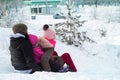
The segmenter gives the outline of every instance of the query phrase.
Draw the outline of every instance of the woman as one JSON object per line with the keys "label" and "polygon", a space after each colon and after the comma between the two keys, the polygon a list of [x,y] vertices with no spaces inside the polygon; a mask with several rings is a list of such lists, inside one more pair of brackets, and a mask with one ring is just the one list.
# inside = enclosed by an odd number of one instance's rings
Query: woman
{"label": "woman", "polygon": [[26,37],[27,33],[27,26],[24,24],[17,24],[15,25],[14,25],[12,29],[14,34],[12,36],[11,34],[10,42],[10,46],[9,48],[11,56],[11,62],[12,66],[16,69],[15,70],[26,73],[31,73],[33,71],[42,71],[42,68],[36,63],[34,59],[33,54],[32,48],[33,48],[29,40],[28,39],[27,35]]}

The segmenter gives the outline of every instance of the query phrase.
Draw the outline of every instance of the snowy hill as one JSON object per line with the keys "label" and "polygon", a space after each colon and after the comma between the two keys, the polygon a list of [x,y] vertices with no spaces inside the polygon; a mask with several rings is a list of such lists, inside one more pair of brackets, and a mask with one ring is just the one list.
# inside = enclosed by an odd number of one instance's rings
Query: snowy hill
{"label": "snowy hill", "polygon": [[[62,80],[119,80],[120,78],[120,36],[120,24],[115,22],[113,23],[108,23],[105,21],[90,19],[86,22],[84,26],[86,26],[88,30],[89,29],[90,29],[89,34],[89,36],[93,37],[98,43],[96,44],[94,44],[86,42],[80,47],[76,47],[72,45],[66,45],[66,44],[61,42],[58,40],[56,40],[57,42],[55,50],[60,54],[58,55],[60,55],[65,52],[69,52],[78,70],[78,72],[57,73],[49,72],[37,72],[33,74],[27,74],[15,73],[13,67],[12,67],[10,62],[9,47],[9,35],[13,33],[12,32],[11,28],[2,28],[0,27],[0,50],[0,80],[59,80],[57,79]],[[38,36],[41,35],[42,31],[41,29],[43,24],[46,23],[53,23],[62,21],[64,20],[55,20],[50,16],[44,16],[40,15],[42,16],[38,16],[37,20],[31,20],[27,21],[27,24],[29,29],[29,33],[32,33],[38,35]],[[107,36],[102,38],[101,39],[98,35],[97,37],[95,36],[99,34],[96,31],[98,27],[102,27],[101,26],[107,30]],[[110,26],[108,27],[105,26]]]}

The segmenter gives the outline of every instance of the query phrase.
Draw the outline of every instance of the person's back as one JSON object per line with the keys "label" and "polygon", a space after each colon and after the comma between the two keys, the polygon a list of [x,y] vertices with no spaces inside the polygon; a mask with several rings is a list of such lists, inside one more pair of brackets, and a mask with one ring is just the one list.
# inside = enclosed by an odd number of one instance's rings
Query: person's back
{"label": "person's back", "polygon": [[11,56],[11,62],[12,66],[16,69],[14,70],[25,71],[29,71],[27,70],[34,71],[42,71],[41,67],[35,62],[33,55],[32,46],[29,40],[28,39],[27,30],[27,26],[24,24],[19,23],[19,24],[14,25],[12,29],[13,29],[14,34],[11,36],[10,41],[10,46],[9,48]]}
{"label": "person's back", "polygon": [[[17,35],[11,36],[10,46],[9,50],[10,48],[11,57],[12,65],[13,65],[15,69],[29,69],[29,66],[28,68],[27,64],[25,60],[25,57],[21,54],[24,54],[20,52],[20,50],[23,51],[25,49],[26,45],[29,45],[30,48],[32,46],[30,45],[29,44],[27,40],[24,39],[26,38],[22,36],[24,35],[19,34],[15,34]],[[16,36],[18,37],[15,37]],[[17,58],[17,56],[18,56],[18,57]]]}
{"label": "person's back", "polygon": [[29,34],[29,39],[32,45],[33,49],[34,57],[37,63],[40,63],[40,59],[44,52],[43,51],[41,47],[37,45],[38,41],[38,37],[32,34]]}

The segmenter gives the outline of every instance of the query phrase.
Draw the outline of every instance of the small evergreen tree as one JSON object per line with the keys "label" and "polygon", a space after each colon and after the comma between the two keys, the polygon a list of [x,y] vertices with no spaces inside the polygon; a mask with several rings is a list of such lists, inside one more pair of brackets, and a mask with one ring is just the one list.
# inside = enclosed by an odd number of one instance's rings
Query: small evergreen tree
{"label": "small evergreen tree", "polygon": [[86,20],[84,20],[80,21],[80,17],[82,16],[78,15],[75,15],[75,11],[74,0],[66,0],[66,5],[65,3],[66,7],[67,15],[65,16],[66,18],[66,22],[60,23],[55,24],[56,28],[55,26],[56,33],[62,42],[65,42],[69,45],[75,44],[73,45],[77,46],[82,45],[82,44],[84,41],[95,42],[95,41],[86,36],[87,31],[81,31],[80,33],[79,29],[81,26],[82,28],[85,21],[86,23]]}

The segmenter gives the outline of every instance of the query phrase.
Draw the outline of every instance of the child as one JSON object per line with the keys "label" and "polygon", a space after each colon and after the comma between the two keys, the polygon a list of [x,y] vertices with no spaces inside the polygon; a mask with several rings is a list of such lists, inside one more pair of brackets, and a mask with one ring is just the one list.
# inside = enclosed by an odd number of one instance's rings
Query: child
{"label": "child", "polygon": [[[56,35],[55,31],[54,31],[51,29],[49,27],[46,23],[43,27],[43,32],[44,30],[43,36],[45,39],[49,41],[49,43],[51,43],[55,49],[56,40],[55,42]],[[54,50],[53,55],[58,55]]]}
{"label": "child", "polygon": [[[61,56],[55,55],[53,54],[52,56],[53,51],[56,55],[58,53],[54,51],[53,45],[50,44],[45,38],[41,37],[37,38],[37,36],[30,34],[29,35],[29,39],[33,46],[34,56],[34,57],[37,62],[41,64],[42,68],[46,71],[51,72],[49,71],[58,72],[65,72],[69,71],[76,72],[77,70],[69,54],[67,53],[65,53]],[[63,65],[66,63],[68,66],[64,67]]]}
{"label": "child", "polygon": [[49,41],[53,46],[54,48],[55,46],[56,40],[55,42],[56,35],[55,31],[54,31],[51,29],[49,27],[46,23],[43,27],[44,33],[43,32],[43,37]]}
{"label": "child", "polygon": [[35,61],[33,55],[32,46],[27,37],[26,38],[27,32],[27,26],[25,24],[19,23],[20,24],[15,24],[12,29],[14,33],[15,34],[11,35],[10,42],[10,47],[9,47],[11,58],[11,63],[12,65],[15,69],[16,70],[23,73],[31,73],[33,71],[42,71],[42,69]]}
{"label": "child", "polygon": [[[52,65],[50,66],[54,68],[51,69],[55,69],[52,71],[58,72],[58,71],[62,72],[66,71],[65,72],[69,70],[69,69],[64,70],[66,69],[64,68],[70,68],[71,70],[70,71],[76,72],[77,70],[72,60],[70,55],[68,53],[64,53],[62,56],[58,56],[57,52],[55,51],[53,52],[53,56],[50,60],[50,63],[55,65],[57,66],[52,66]],[[55,31],[54,31],[51,29],[49,27],[46,23],[43,27],[44,33],[43,32],[43,37],[49,41],[53,46],[55,48],[56,41],[55,40],[56,35]],[[64,67],[65,62],[68,66],[66,67]]]}

